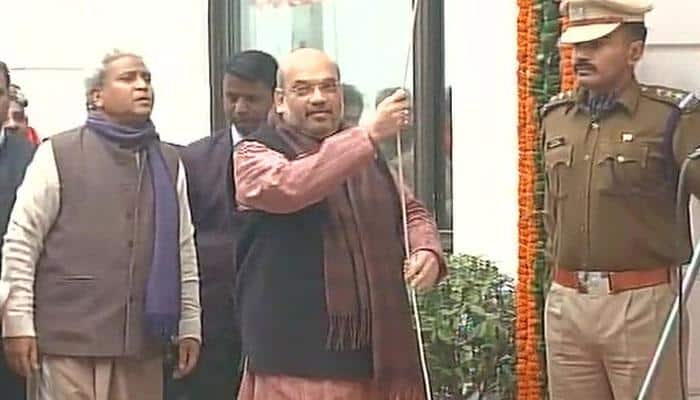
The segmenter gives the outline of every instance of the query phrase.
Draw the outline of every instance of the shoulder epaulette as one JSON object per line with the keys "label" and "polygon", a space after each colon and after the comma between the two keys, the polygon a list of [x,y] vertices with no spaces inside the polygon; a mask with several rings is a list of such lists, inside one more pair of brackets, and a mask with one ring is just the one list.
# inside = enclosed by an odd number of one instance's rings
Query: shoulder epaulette
{"label": "shoulder epaulette", "polygon": [[547,103],[543,105],[540,111],[540,116],[543,117],[550,111],[557,107],[565,104],[569,104],[575,101],[576,96],[576,92],[572,90],[567,91],[559,93],[551,98]]}
{"label": "shoulder epaulette", "polygon": [[690,93],[686,96],[682,102],[680,108],[681,106],[682,111],[687,113],[700,111],[700,92],[696,91]]}
{"label": "shoulder epaulette", "polygon": [[672,105],[679,108],[683,112],[692,112],[700,108],[700,99],[698,94],[678,89],[660,86],[640,85],[641,94],[645,97],[650,99]]}

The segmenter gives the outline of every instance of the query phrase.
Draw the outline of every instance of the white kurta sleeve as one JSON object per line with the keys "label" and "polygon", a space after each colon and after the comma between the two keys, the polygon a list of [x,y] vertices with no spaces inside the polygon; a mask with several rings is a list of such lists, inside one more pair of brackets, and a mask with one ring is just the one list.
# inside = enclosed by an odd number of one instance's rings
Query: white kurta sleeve
{"label": "white kurta sleeve", "polygon": [[60,191],[59,178],[51,141],[46,141],[39,146],[25,174],[23,182],[18,189],[15,203],[9,219],[8,228],[4,238],[2,252],[2,263],[3,267],[1,279],[10,289],[3,318],[3,337],[36,337],[34,319],[34,286],[36,265],[43,248],[44,240],[56,219],[60,205]]}

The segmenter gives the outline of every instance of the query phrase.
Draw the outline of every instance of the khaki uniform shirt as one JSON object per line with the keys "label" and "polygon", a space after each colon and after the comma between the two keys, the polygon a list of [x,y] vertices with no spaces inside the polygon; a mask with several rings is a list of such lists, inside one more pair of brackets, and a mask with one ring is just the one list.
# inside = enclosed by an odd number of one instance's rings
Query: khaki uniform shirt
{"label": "khaki uniform shirt", "polygon": [[[638,270],[673,266],[690,254],[687,221],[682,226],[676,225],[675,204],[678,170],[685,159],[700,143],[700,108],[695,100],[680,110],[679,106],[688,93],[671,89],[635,84],[622,93],[613,109],[595,121],[583,105],[584,91],[564,93],[554,98],[542,110],[542,121],[544,156],[544,170],[546,174],[545,208],[548,248],[554,266],[567,269],[610,271]],[[687,187],[692,193],[700,194],[700,160],[690,162],[686,179]],[[674,129],[669,123],[672,113],[680,114]]]}

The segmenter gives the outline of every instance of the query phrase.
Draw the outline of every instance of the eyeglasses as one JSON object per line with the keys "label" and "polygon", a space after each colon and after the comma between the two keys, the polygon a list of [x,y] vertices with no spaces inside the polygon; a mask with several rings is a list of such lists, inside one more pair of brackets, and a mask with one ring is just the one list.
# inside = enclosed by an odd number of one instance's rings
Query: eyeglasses
{"label": "eyeglasses", "polygon": [[314,84],[310,83],[298,84],[289,89],[289,91],[297,96],[302,97],[306,97],[312,95],[317,88],[321,93],[326,94],[337,94],[339,87],[339,83],[336,81],[325,81],[318,83]]}

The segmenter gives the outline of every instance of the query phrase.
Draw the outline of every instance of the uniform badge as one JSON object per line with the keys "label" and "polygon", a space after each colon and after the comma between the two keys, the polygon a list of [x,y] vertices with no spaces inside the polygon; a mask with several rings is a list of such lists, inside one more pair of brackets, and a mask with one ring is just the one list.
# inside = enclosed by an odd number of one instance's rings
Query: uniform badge
{"label": "uniform badge", "polygon": [[569,12],[569,16],[571,20],[584,20],[586,16],[586,10],[585,6],[581,5],[572,5],[570,8]]}
{"label": "uniform badge", "polygon": [[553,149],[559,147],[560,147],[566,144],[566,142],[565,138],[560,136],[561,137],[556,137],[551,139],[546,142],[546,146],[545,146],[547,150]]}
{"label": "uniform badge", "polygon": [[622,132],[621,135],[621,141],[626,143],[633,142],[634,140],[634,133],[628,132]]}

